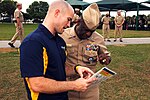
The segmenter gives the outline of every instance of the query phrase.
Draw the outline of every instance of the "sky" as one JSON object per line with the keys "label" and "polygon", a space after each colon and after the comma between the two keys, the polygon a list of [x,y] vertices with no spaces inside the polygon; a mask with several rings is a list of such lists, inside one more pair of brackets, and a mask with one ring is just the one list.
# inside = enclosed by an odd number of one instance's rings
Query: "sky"
{"label": "sky", "polygon": [[[22,3],[22,8],[23,6],[22,11],[25,12],[26,12],[26,10],[29,6],[30,5],[35,1],[44,1],[48,3],[49,5],[52,1],[56,1],[54,0],[13,0],[21,3]],[[137,12],[135,11],[130,11],[125,14],[128,16],[138,15],[137,14]],[[142,14],[146,15],[150,14],[150,10],[148,11],[139,11],[139,14],[142,15],[144,15]],[[83,1],[91,3],[94,2],[99,1],[101,0],[83,0]],[[131,0],[129,1],[138,2],[143,2],[148,0]],[[115,16],[116,14],[116,12],[110,12],[111,17],[112,16]],[[101,12],[101,14],[106,14],[106,12]],[[124,13],[122,12],[123,17],[124,15]],[[147,5],[150,7],[150,4]]]}

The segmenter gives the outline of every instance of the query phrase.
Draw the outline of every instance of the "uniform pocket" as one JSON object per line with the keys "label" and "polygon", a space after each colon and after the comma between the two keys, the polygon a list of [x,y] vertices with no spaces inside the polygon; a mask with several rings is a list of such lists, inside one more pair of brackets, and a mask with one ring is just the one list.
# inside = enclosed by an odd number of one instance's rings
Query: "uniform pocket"
{"label": "uniform pocket", "polygon": [[83,48],[82,51],[82,61],[87,64],[92,64],[97,62],[97,51],[92,50],[88,50],[85,48]]}

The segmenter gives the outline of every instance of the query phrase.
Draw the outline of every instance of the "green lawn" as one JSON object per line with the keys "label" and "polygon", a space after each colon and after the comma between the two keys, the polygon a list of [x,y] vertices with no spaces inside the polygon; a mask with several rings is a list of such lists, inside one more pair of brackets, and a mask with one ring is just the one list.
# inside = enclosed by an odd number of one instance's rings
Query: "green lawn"
{"label": "green lawn", "polygon": [[[5,24],[0,24],[0,40],[10,40],[15,33],[15,28],[14,24],[4,23]],[[36,29],[38,25],[39,24],[24,24],[24,32],[25,36]]]}
{"label": "green lawn", "polygon": [[117,46],[108,46],[109,51],[110,50],[112,57],[112,61],[110,65],[109,64],[109,68],[113,69],[116,73],[117,71],[117,76],[114,77],[107,81],[100,84],[100,100],[149,100],[150,98],[150,94],[149,96],[150,90],[150,54],[149,49],[150,51],[150,45],[148,44],[146,45],[135,45]]}
{"label": "green lawn", "polygon": [[[108,67],[118,73],[117,74],[117,75],[105,81],[100,84],[100,100],[149,100],[150,98],[150,94],[149,96],[150,90],[150,54],[149,49],[150,51],[150,46],[149,44],[146,44],[142,45],[134,45],[114,46],[108,46],[108,48],[111,53],[112,57],[112,61],[110,65]],[[19,55],[16,49],[16,52],[4,53],[0,53],[0,77],[1,75],[0,82],[0,100],[27,100],[26,97],[26,91],[23,82],[20,75],[19,62]],[[103,67],[103,66],[98,64],[97,67],[99,69]]]}
{"label": "green lawn", "polygon": [[[126,38],[137,38],[146,37],[150,37],[150,31],[142,31],[128,30],[124,30],[122,31],[123,33],[123,37]],[[113,38],[114,38],[114,30],[110,30],[110,37]],[[102,30],[98,29],[97,31],[101,34],[102,34]]]}
{"label": "green lawn", "polygon": [[6,53],[0,53],[0,77],[1,75],[0,82],[0,100],[28,100],[24,98],[26,98],[26,92],[23,81],[21,78],[20,74],[19,63],[19,55],[16,49],[16,52]]}
{"label": "green lawn", "polygon": [[[11,39],[15,32],[15,28],[14,24],[4,23],[5,24],[0,23],[0,40],[10,40]],[[150,31],[137,31],[123,30],[124,35],[122,36],[127,38],[131,37],[129,38],[140,37],[150,37]],[[37,28],[38,24],[24,24],[24,30],[25,36]],[[113,36],[114,30],[111,30],[110,33],[110,35],[113,39],[114,34]],[[98,30],[100,29],[96,30],[101,34],[102,34],[102,30]]]}

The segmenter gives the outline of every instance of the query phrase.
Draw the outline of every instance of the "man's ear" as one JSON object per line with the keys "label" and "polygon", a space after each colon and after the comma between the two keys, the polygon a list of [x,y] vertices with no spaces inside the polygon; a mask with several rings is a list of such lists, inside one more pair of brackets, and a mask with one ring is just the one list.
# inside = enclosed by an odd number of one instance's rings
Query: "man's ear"
{"label": "man's ear", "polygon": [[59,15],[60,11],[61,10],[57,9],[56,8],[54,16],[57,17]]}

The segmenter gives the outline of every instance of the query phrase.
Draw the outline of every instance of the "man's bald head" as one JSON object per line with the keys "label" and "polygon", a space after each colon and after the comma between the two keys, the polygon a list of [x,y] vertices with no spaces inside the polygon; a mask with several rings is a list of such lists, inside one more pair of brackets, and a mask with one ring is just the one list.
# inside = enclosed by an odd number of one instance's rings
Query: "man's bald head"
{"label": "man's bald head", "polygon": [[59,32],[57,33],[62,33],[66,27],[70,26],[71,19],[73,18],[74,12],[74,11],[70,4],[63,0],[56,0],[50,4],[49,7],[47,14],[44,20],[43,25],[45,25],[50,31],[50,32],[54,33]]}
{"label": "man's bald head", "polygon": [[49,12],[51,13],[55,11],[57,9],[61,10],[62,13],[66,13],[67,10],[72,11],[73,11],[74,14],[74,11],[70,4],[67,2],[63,0],[56,0],[50,4],[49,7]]}

